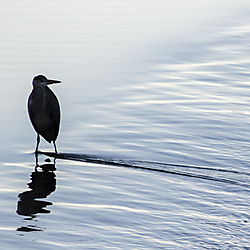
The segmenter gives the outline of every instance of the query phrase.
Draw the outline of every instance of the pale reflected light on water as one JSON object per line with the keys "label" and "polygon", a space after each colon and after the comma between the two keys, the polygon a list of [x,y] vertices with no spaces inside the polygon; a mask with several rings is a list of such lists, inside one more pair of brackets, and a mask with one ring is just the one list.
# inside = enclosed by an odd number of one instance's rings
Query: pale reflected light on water
{"label": "pale reflected light on water", "polygon": [[[249,139],[250,53],[249,46],[250,30],[248,14],[250,5],[243,1],[176,1],[172,3],[164,1],[88,2],[69,1],[58,2],[9,1],[1,5],[1,42],[0,47],[1,81],[2,89],[0,96],[2,103],[0,110],[2,120],[0,134],[3,143],[0,147],[1,163],[0,195],[1,199],[0,225],[1,247],[5,249],[30,248],[45,249],[250,249],[250,238],[249,189],[250,185],[249,156]],[[50,78],[60,79],[62,84],[52,88],[60,102],[62,113],[61,128],[57,144],[60,153],[54,162],[53,145],[41,141],[38,168],[33,152],[36,142],[36,135],[29,121],[26,106],[33,76],[41,73]]]}

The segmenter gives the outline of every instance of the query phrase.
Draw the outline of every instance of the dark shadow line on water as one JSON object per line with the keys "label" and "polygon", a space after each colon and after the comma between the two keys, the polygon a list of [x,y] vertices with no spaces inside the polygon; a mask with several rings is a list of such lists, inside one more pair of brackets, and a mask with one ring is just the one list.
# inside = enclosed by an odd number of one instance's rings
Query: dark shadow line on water
{"label": "dark shadow line on water", "polygon": [[207,170],[223,172],[238,174],[242,174],[250,176],[250,173],[238,171],[237,170],[223,169],[215,168],[200,166],[187,165],[177,164],[167,163],[157,162],[141,161],[140,162],[148,164],[162,165],[169,166],[177,167],[190,168],[202,170]]}
{"label": "dark shadow line on water", "polygon": [[[81,154],[67,153],[58,153],[58,154],[50,152],[44,152],[40,151],[37,153],[42,154],[59,159],[70,160],[97,164],[114,166],[121,167],[126,167],[153,171],[166,173],[184,176],[202,179],[216,181],[244,187],[246,188],[250,188],[250,184],[245,183],[241,183],[237,181],[232,180],[223,178],[218,178],[198,173],[190,173],[179,171],[176,169],[172,170],[159,168],[156,168],[156,166],[161,167],[168,167],[181,168],[201,170],[221,172],[240,175],[250,176],[250,173],[233,170],[225,169],[213,168],[201,166],[185,165],[169,163],[156,162],[133,160],[120,160],[108,159],[100,158],[94,155]],[[149,165],[153,165],[155,167],[145,166],[141,166],[137,164]]]}

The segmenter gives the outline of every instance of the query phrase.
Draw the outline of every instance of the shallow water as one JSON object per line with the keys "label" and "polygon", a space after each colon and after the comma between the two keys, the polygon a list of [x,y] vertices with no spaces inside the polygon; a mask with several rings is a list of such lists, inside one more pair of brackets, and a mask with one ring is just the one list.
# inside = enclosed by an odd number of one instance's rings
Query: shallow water
{"label": "shallow water", "polygon": [[[250,53],[249,46],[250,30],[248,14],[250,6],[243,1],[197,2],[182,3],[178,1],[173,4],[159,1],[127,1],[123,3],[105,2],[50,2],[10,1],[1,7],[1,78],[2,90],[0,94],[2,104],[0,110],[3,121],[1,125],[1,174],[0,195],[2,203],[0,224],[1,246],[5,249],[29,248],[50,249],[250,249],[249,206],[250,177],[249,164],[249,79]],[[53,147],[42,140],[38,162],[40,167],[36,168],[34,152],[36,137],[27,115],[26,104],[33,76],[41,73],[51,78],[62,80],[62,84],[52,87],[60,101],[62,113],[61,129],[57,144],[60,153],[54,163]]]}

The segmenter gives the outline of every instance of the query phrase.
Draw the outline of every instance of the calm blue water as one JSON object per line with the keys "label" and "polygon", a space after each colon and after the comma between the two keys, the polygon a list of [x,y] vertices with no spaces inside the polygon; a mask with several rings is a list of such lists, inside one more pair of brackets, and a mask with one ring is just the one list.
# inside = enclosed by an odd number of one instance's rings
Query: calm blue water
{"label": "calm blue water", "polygon": [[[1,102],[0,112],[2,119],[1,126],[0,165],[1,169],[0,196],[2,204],[0,211],[0,244],[3,249],[32,248],[41,249],[250,249],[250,230],[249,193],[250,189],[249,150],[250,46],[249,4],[244,1],[191,1],[187,2],[137,1],[116,2],[108,1],[63,1],[18,2],[13,0],[2,4],[0,28]],[[28,119],[26,105],[33,75],[44,74],[49,78],[62,80],[62,84],[51,87],[59,99],[62,112],[61,129],[57,144],[60,153],[54,165],[53,150],[53,146],[42,140],[40,148],[44,153],[39,155],[39,168],[35,169],[36,161],[34,154],[36,135]]]}

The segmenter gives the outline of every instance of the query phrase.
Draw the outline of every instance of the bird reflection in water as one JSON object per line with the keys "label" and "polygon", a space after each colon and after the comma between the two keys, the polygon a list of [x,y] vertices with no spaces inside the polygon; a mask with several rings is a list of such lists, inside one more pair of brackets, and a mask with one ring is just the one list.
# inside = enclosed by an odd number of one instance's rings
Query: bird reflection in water
{"label": "bird reflection in water", "polygon": [[[56,187],[56,176],[54,172],[56,168],[54,163],[45,163],[47,164],[40,165],[36,164],[35,170],[31,174],[31,182],[27,186],[32,190],[22,192],[18,195],[19,199],[17,206],[17,214],[24,216],[29,216],[24,220],[30,221],[36,218],[36,214],[43,213],[51,213],[46,207],[53,204],[53,203],[46,201],[36,199],[43,199],[55,191]],[[41,231],[43,230],[35,225],[29,225],[27,226],[23,226],[17,229],[17,231],[22,231],[26,232],[35,231]]]}

